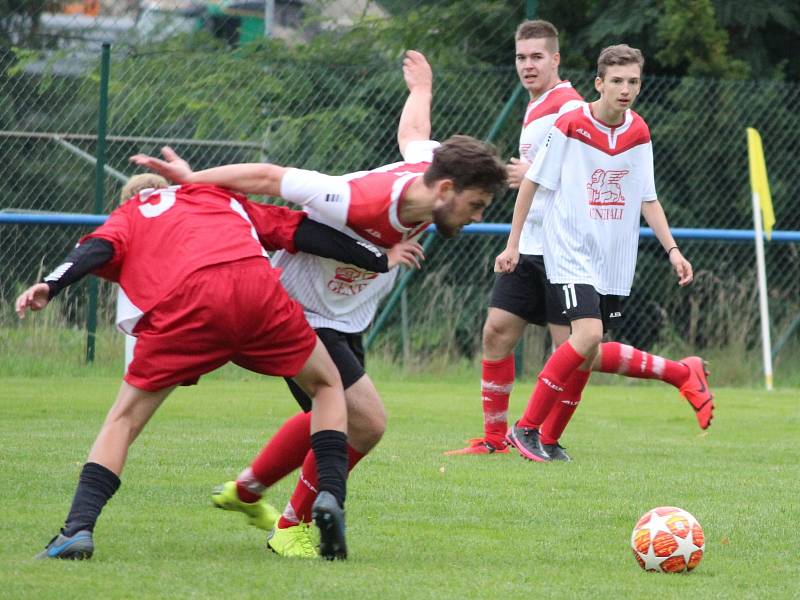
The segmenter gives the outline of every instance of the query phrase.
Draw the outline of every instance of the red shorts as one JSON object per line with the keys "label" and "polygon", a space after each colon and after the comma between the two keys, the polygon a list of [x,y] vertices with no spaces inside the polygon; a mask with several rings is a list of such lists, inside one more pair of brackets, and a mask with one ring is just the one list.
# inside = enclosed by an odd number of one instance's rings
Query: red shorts
{"label": "red shorts", "polygon": [[317,337],[305,319],[301,306],[288,296],[263,257],[208,267],[191,274],[176,291],[143,316],[134,330],[137,340],[132,361],[124,378],[130,385],[149,391],[157,391],[173,385],[196,383],[199,377],[220,367],[230,361],[249,370],[268,375],[291,377],[299,373],[315,346]]}

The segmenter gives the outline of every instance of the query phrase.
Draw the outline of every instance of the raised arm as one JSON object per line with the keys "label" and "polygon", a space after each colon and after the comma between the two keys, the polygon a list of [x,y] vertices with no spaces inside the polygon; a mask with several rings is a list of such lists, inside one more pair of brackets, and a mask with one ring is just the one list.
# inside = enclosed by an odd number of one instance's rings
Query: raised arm
{"label": "raised arm", "polygon": [[513,272],[519,260],[519,244],[522,230],[532,204],[533,198],[538,188],[538,184],[523,176],[515,203],[510,232],[506,248],[496,259],[494,270],[499,273]]}
{"label": "raised arm", "polygon": [[403,63],[403,75],[409,91],[400,119],[398,127],[398,142],[401,154],[405,154],[405,150],[408,143],[413,141],[430,139],[431,129],[430,113],[432,98],[432,69],[423,54],[410,49],[406,53]]}
{"label": "raised arm", "polygon": [[162,150],[163,160],[143,154],[136,154],[130,158],[131,162],[161,175],[177,183],[212,184],[242,193],[272,196],[280,196],[280,182],[288,168],[268,163],[246,163],[221,166],[195,172],[191,169],[190,165],[169,147],[165,146]]}
{"label": "raised arm", "polygon": [[682,255],[672,235],[663,209],[659,201],[657,200],[642,203],[642,214],[646,222],[653,230],[654,234],[661,244],[668,256],[670,262],[679,278],[679,286],[685,286],[693,281],[693,271],[691,263]]}

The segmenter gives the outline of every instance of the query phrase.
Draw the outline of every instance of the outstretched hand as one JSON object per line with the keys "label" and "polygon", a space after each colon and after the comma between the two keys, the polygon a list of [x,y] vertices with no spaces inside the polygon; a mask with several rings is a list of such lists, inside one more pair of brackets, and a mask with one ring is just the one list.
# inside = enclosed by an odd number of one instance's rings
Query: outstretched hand
{"label": "outstretched hand", "polygon": [[407,50],[403,62],[403,73],[409,92],[418,89],[432,90],[432,70],[427,60],[423,54],[414,50]]}
{"label": "outstretched hand", "polygon": [[681,254],[680,250],[676,249],[670,252],[669,259],[675,271],[679,278],[678,284],[682,287],[690,284],[693,280],[693,271],[691,263]]}
{"label": "outstretched hand", "polygon": [[165,146],[160,150],[165,160],[158,159],[141,153],[131,156],[129,160],[133,163],[137,165],[159,174],[176,183],[183,183],[193,172],[189,164],[178,155],[170,146]]}
{"label": "outstretched hand", "polygon": [[420,244],[414,241],[406,241],[398,242],[387,251],[388,265],[389,269],[401,264],[411,268],[421,268],[421,263],[424,259],[424,250]]}
{"label": "outstretched hand", "polygon": [[50,289],[48,283],[37,283],[29,288],[18,297],[15,303],[15,309],[17,314],[20,319],[24,319],[26,310],[39,311],[46,307],[49,302]]}

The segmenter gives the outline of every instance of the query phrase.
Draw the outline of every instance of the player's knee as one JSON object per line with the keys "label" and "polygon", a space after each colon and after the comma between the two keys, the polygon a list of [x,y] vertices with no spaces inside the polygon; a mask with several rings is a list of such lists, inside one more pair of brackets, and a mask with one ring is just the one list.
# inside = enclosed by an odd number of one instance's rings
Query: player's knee
{"label": "player's knee", "polygon": [[601,329],[596,330],[592,329],[586,329],[579,331],[574,331],[570,338],[571,342],[577,351],[584,355],[595,354],[602,341],[603,334]]}
{"label": "player's knee", "polygon": [[387,419],[385,409],[376,391],[374,394],[361,394],[355,402],[346,394],[348,401],[348,428],[352,435],[356,435],[360,441],[370,447],[378,443],[386,430]]}
{"label": "player's knee", "polygon": [[309,396],[316,397],[321,389],[326,388],[333,388],[337,387],[341,388],[342,385],[340,376],[332,361],[320,361],[319,363],[305,369],[294,379]]}
{"label": "player's knee", "polygon": [[488,358],[498,359],[503,358],[511,353],[516,342],[514,332],[496,320],[488,318],[484,324],[482,342],[484,356]]}
{"label": "player's knee", "polygon": [[381,439],[386,429],[386,414],[382,407],[380,409],[370,414],[362,423],[362,434],[363,440],[371,446],[376,445]]}

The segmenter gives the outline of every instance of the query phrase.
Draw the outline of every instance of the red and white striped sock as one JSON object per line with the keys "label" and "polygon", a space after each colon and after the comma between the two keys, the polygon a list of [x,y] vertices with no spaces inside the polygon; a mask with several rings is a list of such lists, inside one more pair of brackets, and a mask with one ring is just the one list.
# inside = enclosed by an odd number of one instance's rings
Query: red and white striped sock
{"label": "red and white striped sock", "polygon": [[485,438],[490,443],[496,448],[504,447],[506,432],[508,428],[507,416],[510,396],[513,387],[515,375],[514,355],[510,355],[499,360],[494,361],[483,359],[482,364],[482,371],[481,390]]}
{"label": "red and white striped sock", "polygon": [[686,380],[689,375],[689,368],[684,364],[645,352],[629,345],[613,342],[601,343],[601,360],[600,371],[606,373],[614,373],[628,377],[648,379],[658,379],[679,388]]}

